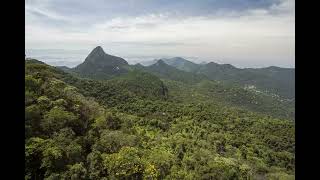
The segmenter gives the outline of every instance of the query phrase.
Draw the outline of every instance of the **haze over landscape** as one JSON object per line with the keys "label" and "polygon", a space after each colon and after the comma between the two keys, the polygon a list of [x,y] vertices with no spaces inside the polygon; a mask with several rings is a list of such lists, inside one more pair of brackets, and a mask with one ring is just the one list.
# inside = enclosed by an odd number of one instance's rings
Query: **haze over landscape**
{"label": "haze over landscape", "polygon": [[193,179],[208,180],[232,179],[237,180],[295,180],[295,121],[295,95],[294,10],[295,2],[291,0],[132,0],[125,1],[107,0],[27,0],[25,10],[26,18],[25,97],[25,180],[42,179],[94,180],[98,179],[141,180],[189,180]]}
{"label": "haze over landscape", "polygon": [[27,0],[25,9],[26,25],[26,56],[37,58],[52,65],[64,65],[73,67],[82,62],[91,49],[99,45],[103,47],[107,53],[124,57],[128,62],[133,64],[137,62],[162,58],[179,56],[198,63],[202,61],[233,64],[238,67],[265,67],[269,66],[294,67],[295,63],[294,47],[295,29],[295,19],[294,14],[295,2],[291,0],[252,1],[248,0],[215,1],[211,0],[199,1],[186,0],[182,1],[152,0],[140,0],[121,2],[112,0],[102,1],[96,0],[88,2],[84,1],[40,0]]}

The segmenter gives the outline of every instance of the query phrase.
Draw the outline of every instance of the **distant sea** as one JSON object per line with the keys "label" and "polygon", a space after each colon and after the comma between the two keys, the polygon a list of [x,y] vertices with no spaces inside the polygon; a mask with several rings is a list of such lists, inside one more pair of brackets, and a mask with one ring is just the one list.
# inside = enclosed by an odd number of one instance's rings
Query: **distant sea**
{"label": "distant sea", "polygon": [[33,58],[44,62],[50,65],[57,66],[61,66],[74,67],[83,62],[86,57],[90,52],[85,50],[70,50],[50,49],[27,49],[26,52],[26,57],[29,58]]}
{"label": "distant sea", "polygon": [[[74,50],[52,49],[26,49],[26,57],[29,58],[33,58],[44,62],[50,65],[55,66],[61,66],[74,67],[83,62],[90,52],[90,50]],[[157,55],[153,56],[127,56],[115,55],[121,57],[128,61],[129,64],[135,64],[139,62],[142,62],[151,61],[155,59],[164,58],[169,58],[169,56],[161,56]]]}

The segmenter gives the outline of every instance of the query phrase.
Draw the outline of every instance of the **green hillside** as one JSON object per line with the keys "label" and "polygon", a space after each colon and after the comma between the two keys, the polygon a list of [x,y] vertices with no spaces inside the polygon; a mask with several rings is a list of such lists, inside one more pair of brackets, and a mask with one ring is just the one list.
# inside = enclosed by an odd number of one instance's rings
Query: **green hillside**
{"label": "green hillside", "polygon": [[217,104],[223,105],[229,107],[234,107],[268,115],[274,117],[289,119],[294,119],[295,115],[295,106],[294,102],[282,99],[282,98],[272,96],[252,90],[243,88],[239,86],[231,86],[220,82],[204,80],[196,84],[189,85],[175,81],[168,80],[164,80],[165,84],[169,90],[169,95],[178,102],[194,102],[210,104]]}
{"label": "green hillside", "polygon": [[[261,91],[272,93],[280,96],[287,99],[294,99],[295,95],[295,70],[291,68],[283,68],[272,66],[265,68],[242,68],[244,69],[237,68],[229,64],[220,64],[212,62],[205,64],[197,64],[180,57],[174,57],[176,58],[162,59],[162,61],[171,66],[183,71],[200,75],[202,75],[209,79],[219,81],[223,81],[232,84],[236,84],[242,86],[246,86],[250,85],[254,86]],[[156,64],[156,61],[151,63]]]}
{"label": "green hillside", "polygon": [[294,179],[295,165],[295,126],[293,121],[285,118],[278,119],[239,106],[235,103],[244,104],[250,102],[249,98],[233,98],[232,94],[242,95],[243,91],[231,89],[212,81],[204,81],[194,84],[165,79],[161,80],[157,77],[145,72],[133,71],[108,80],[96,80],[82,78],[37,61],[26,61],[25,82],[26,97],[25,102],[25,131],[26,135],[25,154],[25,179]]}

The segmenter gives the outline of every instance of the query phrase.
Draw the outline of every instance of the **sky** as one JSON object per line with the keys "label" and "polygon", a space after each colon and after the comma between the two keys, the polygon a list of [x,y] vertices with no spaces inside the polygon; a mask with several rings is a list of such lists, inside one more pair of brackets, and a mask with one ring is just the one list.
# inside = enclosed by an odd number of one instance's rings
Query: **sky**
{"label": "sky", "polygon": [[[263,67],[270,66],[295,67],[295,0],[289,0],[128,0],[124,1],[112,0],[26,0],[25,9],[25,43],[27,53],[42,52],[41,57],[48,57],[43,60],[56,59],[56,65],[68,65],[72,66],[83,61],[86,55],[96,46],[102,46],[106,53],[122,57],[132,63],[164,57],[184,57],[198,63],[205,61],[207,62],[228,63],[240,67]],[[59,50],[67,53],[68,58],[63,58],[56,56],[52,53],[47,55],[45,53]]]}

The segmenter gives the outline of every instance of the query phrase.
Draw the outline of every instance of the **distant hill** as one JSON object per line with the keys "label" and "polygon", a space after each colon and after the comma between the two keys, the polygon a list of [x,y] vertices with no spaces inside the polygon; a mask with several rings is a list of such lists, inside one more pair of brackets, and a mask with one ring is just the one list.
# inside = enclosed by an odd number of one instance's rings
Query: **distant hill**
{"label": "distant hill", "polygon": [[138,64],[140,64],[144,66],[149,66],[156,63],[158,60],[159,59],[153,59],[155,60],[147,61],[143,61]]}
{"label": "distant hill", "polygon": [[192,73],[186,72],[178,69],[165,63],[163,59],[159,60],[154,64],[150,66],[144,67],[139,66],[138,69],[143,70],[144,70],[157,76],[161,78],[167,79],[184,82],[185,83],[195,83],[199,82],[204,79],[206,79],[206,77],[201,75],[199,75]]}
{"label": "distant hill", "polygon": [[[260,90],[267,92],[276,94],[285,98],[294,99],[295,95],[295,69],[291,68],[283,68],[272,66],[265,68],[238,68],[229,64],[219,64],[214,62],[197,64],[180,57],[174,57],[176,58],[161,59],[163,62],[180,70],[192,73],[199,74],[203,75],[212,80],[222,81],[233,84],[237,84],[245,87],[250,85],[254,86]],[[157,62],[154,60],[153,64]]]}
{"label": "distant hill", "polygon": [[207,64],[202,66],[194,73],[200,74],[204,74],[209,78],[213,80],[223,81],[229,83],[245,86],[251,85],[262,91],[276,94],[285,98],[294,99],[295,95],[295,70],[288,68],[273,67],[263,68],[245,68],[243,69],[237,68],[229,64],[219,64],[211,62]]}
{"label": "distant hill", "polygon": [[193,72],[198,70],[200,68],[199,64],[194,63],[183,58],[179,57],[176,57],[168,59],[163,59],[163,61],[169,65],[170,65],[177,68],[177,69],[189,72]]}
{"label": "distant hill", "polygon": [[26,58],[25,61],[25,63],[29,63],[42,64],[46,64],[44,62],[34,59],[30,58]]}
{"label": "distant hill", "polygon": [[[181,70],[189,72],[193,72],[197,70],[200,66],[197,64],[180,57],[175,57],[173,58],[162,58],[161,60],[165,62],[165,63],[178,69]],[[158,60],[151,60],[153,61],[142,62],[141,64],[145,66],[149,66],[154,64],[157,63]]]}

